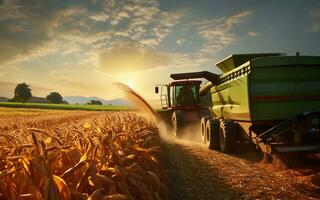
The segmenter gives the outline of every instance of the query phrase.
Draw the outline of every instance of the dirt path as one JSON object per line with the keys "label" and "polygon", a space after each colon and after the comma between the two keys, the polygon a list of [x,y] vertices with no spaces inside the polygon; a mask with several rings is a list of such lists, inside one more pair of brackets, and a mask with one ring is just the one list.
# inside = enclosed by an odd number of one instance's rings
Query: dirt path
{"label": "dirt path", "polygon": [[180,140],[173,142],[162,141],[162,150],[163,152],[162,161],[169,180],[169,185],[171,188],[171,199],[176,200],[199,200],[230,199],[320,199],[320,187],[308,183],[308,180],[298,179],[295,174],[288,171],[276,170],[265,164],[260,164],[256,162],[233,156],[206,149],[199,144]]}

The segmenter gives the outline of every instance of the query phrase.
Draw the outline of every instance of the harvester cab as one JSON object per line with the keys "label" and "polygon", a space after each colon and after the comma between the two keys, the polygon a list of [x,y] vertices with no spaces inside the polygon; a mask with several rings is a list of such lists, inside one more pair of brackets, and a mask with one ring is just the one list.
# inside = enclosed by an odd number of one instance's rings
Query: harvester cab
{"label": "harvester cab", "polygon": [[182,80],[180,81],[174,81],[170,83],[165,85],[159,86],[156,87],[155,92],[159,94],[159,87],[160,87],[160,97],[162,109],[187,109],[193,107],[199,107],[200,105],[199,89],[202,81],[198,80]]}
{"label": "harvester cab", "polygon": [[[161,105],[163,110],[160,114],[164,120],[168,122],[167,124],[173,129],[173,134],[176,136],[181,136],[182,131],[185,127],[186,124],[190,124],[199,122],[203,116],[209,116],[210,114],[209,105],[203,104],[204,94],[201,90],[200,86],[202,82],[199,78],[204,78],[214,83],[217,82],[218,75],[205,71],[201,72],[181,73],[175,74],[171,74],[170,77],[175,80],[165,85],[159,85],[155,87],[155,93],[160,93],[160,97]],[[209,92],[207,96],[211,97],[210,96]]]}
{"label": "harvester cab", "polygon": [[202,97],[205,95],[201,93],[200,88],[202,81],[194,78],[204,78],[213,82],[217,82],[218,75],[212,73],[210,72],[205,71],[201,72],[181,73],[171,74],[170,77],[175,80],[165,85],[159,85],[155,87],[155,93],[160,93],[160,98],[162,109],[172,109],[176,110],[183,109],[190,109],[203,108]]}

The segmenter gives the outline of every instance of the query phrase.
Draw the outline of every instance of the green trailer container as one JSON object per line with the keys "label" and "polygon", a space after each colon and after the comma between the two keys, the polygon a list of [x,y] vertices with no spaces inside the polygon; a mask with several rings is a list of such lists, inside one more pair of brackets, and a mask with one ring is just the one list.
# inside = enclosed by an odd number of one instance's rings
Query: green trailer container
{"label": "green trailer container", "polygon": [[[212,110],[216,116],[235,120],[255,122],[269,120],[285,120],[305,112],[320,111],[320,57],[304,56],[270,56],[268,57],[259,57],[248,61],[224,74],[220,78],[220,84],[212,87],[211,91],[213,102]],[[227,59],[228,63],[233,56]],[[240,55],[234,55],[235,59]],[[221,61],[218,66],[222,63]]]}
{"label": "green trailer container", "polygon": [[228,153],[234,151],[235,141],[241,136],[257,144],[264,152],[271,153],[278,153],[304,151],[313,152],[320,150],[320,135],[319,130],[320,112],[320,57],[314,56],[286,56],[282,54],[239,54],[232,55],[216,64],[225,73],[220,76],[217,84],[211,84],[212,110],[212,118],[206,124],[206,136],[211,138],[205,140],[214,143],[210,146]]}

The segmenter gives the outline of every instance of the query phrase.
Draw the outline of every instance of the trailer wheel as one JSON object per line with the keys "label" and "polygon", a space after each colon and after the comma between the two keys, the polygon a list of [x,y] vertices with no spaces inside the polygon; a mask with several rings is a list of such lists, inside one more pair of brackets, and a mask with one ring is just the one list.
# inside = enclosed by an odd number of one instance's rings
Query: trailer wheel
{"label": "trailer wheel", "polygon": [[220,124],[220,148],[223,153],[234,153],[235,151],[235,147],[237,139],[238,129],[238,128],[237,124],[232,121],[222,121]]}
{"label": "trailer wheel", "polygon": [[205,143],[206,145],[209,149],[218,150],[220,149],[220,145],[219,134],[220,125],[219,120],[215,119],[209,118],[206,123],[205,139]]}
{"label": "trailer wheel", "polygon": [[201,140],[204,145],[206,142],[206,136],[205,138],[206,130],[206,123],[209,118],[209,116],[205,116],[201,118]]}
{"label": "trailer wheel", "polygon": [[182,133],[184,126],[184,119],[183,112],[179,111],[174,111],[172,115],[173,132],[174,137],[179,137],[183,134]]}

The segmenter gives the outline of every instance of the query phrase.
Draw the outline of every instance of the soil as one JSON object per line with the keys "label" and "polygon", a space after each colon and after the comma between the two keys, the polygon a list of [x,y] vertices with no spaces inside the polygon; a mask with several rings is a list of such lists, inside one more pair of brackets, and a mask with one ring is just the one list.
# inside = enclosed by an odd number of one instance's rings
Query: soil
{"label": "soil", "polygon": [[228,155],[220,152],[207,149],[201,144],[184,140],[170,140],[164,139],[161,146],[162,150],[162,163],[168,178],[170,190],[171,200],[199,200],[232,199],[320,199],[320,163],[317,157],[306,158],[301,162],[300,156],[297,163],[305,163],[302,165],[294,165],[297,167],[283,167],[281,168],[278,161],[271,164],[262,163],[262,154],[254,150],[246,151],[236,155]]}

